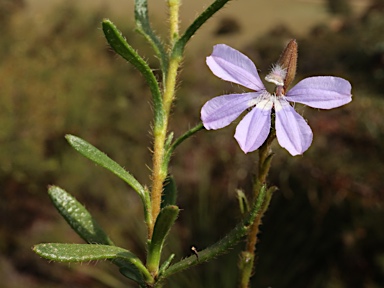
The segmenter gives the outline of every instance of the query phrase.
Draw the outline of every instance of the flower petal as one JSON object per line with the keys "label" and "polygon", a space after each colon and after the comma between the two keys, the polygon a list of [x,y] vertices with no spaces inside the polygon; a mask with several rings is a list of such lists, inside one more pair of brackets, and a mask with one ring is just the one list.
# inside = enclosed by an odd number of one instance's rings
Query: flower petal
{"label": "flower petal", "polygon": [[298,155],[304,153],[308,149],[312,142],[312,137],[313,137],[311,129],[305,120],[294,109],[288,102],[283,99],[276,99],[274,104],[275,106],[276,120],[275,118],[276,133],[277,139],[280,145],[288,151],[292,156]]}
{"label": "flower petal", "polygon": [[312,77],[306,78],[300,82],[287,92],[286,97],[287,100],[293,102],[297,102],[316,108],[329,109],[338,107],[348,103],[352,100],[351,89],[351,84],[346,80],[341,78],[329,76],[321,76],[319,77]]}
{"label": "flower petal", "polygon": [[253,92],[255,93],[232,94],[224,95],[216,97],[210,100],[205,103],[201,110],[201,118],[205,128],[208,130],[214,129],[214,130],[222,128],[228,125],[238,117],[244,111],[248,108],[254,105],[254,100],[258,98],[260,93]]}
{"label": "flower petal", "polygon": [[218,77],[224,80],[239,84],[255,91],[266,90],[259,76],[256,68],[254,64],[248,57],[236,50],[224,44],[219,44],[214,46],[211,56],[207,57],[206,62],[209,67],[214,74]]}
{"label": "flower petal", "polygon": [[269,99],[262,100],[241,120],[236,129],[235,138],[238,142],[242,150],[246,153],[256,150],[264,143],[270,132],[271,122],[271,110],[273,106],[273,102]]}

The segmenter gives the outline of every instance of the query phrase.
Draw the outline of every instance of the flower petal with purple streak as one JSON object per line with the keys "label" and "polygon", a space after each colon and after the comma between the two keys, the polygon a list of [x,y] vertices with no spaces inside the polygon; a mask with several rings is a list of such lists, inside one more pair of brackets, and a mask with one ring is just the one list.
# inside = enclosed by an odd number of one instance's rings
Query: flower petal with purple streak
{"label": "flower petal with purple streak", "polygon": [[280,145],[287,150],[292,156],[303,154],[310,146],[312,142],[313,135],[311,129],[305,120],[294,109],[289,103],[282,98],[276,98],[274,105],[276,114],[275,121],[275,126],[277,139]]}
{"label": "flower petal with purple streak", "polygon": [[246,153],[256,150],[264,143],[270,132],[271,124],[271,112],[273,105],[273,101],[270,99],[263,99],[241,120],[236,129],[235,138],[238,142],[242,150]]}
{"label": "flower petal with purple streak", "polygon": [[312,77],[306,78],[297,84],[286,93],[285,97],[288,101],[301,103],[314,108],[329,109],[338,107],[348,103],[352,100],[351,89],[351,84],[346,80],[338,77],[326,76],[321,76],[317,77]]}
{"label": "flower petal with purple streak", "polygon": [[256,67],[252,61],[246,56],[238,51],[226,45],[222,44],[219,44],[214,46],[211,56],[207,57],[206,62],[209,67],[213,73],[218,77],[226,81],[232,82],[246,87],[255,91],[266,90],[258,74]]}

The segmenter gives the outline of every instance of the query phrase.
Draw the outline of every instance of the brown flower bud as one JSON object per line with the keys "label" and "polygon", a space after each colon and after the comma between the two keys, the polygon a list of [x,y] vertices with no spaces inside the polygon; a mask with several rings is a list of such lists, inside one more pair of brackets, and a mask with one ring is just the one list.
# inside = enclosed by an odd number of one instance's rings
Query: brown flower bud
{"label": "brown flower bud", "polygon": [[286,70],[286,76],[284,80],[284,90],[287,91],[287,89],[292,82],[295,77],[297,65],[297,61],[298,47],[297,43],[295,39],[292,39],[287,45],[286,47],[280,56],[280,57],[277,63],[279,66]]}

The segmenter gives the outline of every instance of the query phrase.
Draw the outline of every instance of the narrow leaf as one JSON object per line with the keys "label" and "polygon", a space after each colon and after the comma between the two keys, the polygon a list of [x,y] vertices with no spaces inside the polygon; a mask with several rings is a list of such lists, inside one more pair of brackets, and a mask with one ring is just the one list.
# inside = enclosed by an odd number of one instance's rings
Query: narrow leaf
{"label": "narrow leaf", "polygon": [[162,197],[161,208],[163,208],[169,205],[174,205],[176,204],[177,196],[177,189],[175,181],[172,175],[168,175],[165,180],[163,185],[164,187]]}
{"label": "narrow leaf", "polygon": [[159,272],[159,278],[165,270],[168,269],[168,268],[170,265],[175,256],[175,254],[171,254],[168,259],[164,261],[160,267]]}
{"label": "narrow leaf", "polygon": [[184,34],[180,38],[175,45],[173,50],[172,53],[174,56],[180,56],[183,54],[184,48],[187,43],[190,39],[203,24],[209,19],[218,11],[228,2],[231,0],[216,0],[201,14],[197,17],[194,21],[187,29]]}
{"label": "narrow leaf", "polygon": [[110,259],[114,259],[121,258],[127,260],[131,263],[142,263],[134,254],[129,251],[119,247],[106,245],[88,244],[76,244],[54,243],[46,243],[44,244],[39,244],[34,246],[33,250],[40,256],[49,260],[60,262],[80,262],[96,260]]}
{"label": "narrow leaf", "polygon": [[139,195],[142,199],[145,205],[146,192],[142,185],[128,172],[122,167],[117,163],[95,147],[81,138],[69,134],[65,136],[65,137],[71,146],[77,151],[87,158],[110,171],[123,180],[135,190]]}
{"label": "narrow leaf", "polygon": [[145,280],[149,283],[153,283],[153,279],[152,277],[139,258],[131,252],[122,248],[114,246],[102,245],[80,244],[45,243],[47,244],[38,244],[33,247],[33,251],[40,256],[49,260],[60,262],[84,262],[98,260],[106,260],[119,261],[119,266],[123,266],[124,261],[127,265],[134,265],[142,274]]}
{"label": "narrow leaf", "polygon": [[143,278],[141,273],[134,267],[123,267],[119,269],[120,273],[126,277],[138,283],[144,284]]}
{"label": "narrow leaf", "polygon": [[239,206],[241,214],[244,214],[248,212],[249,210],[249,205],[248,200],[246,196],[242,190],[238,189],[237,188],[236,192],[239,203]]}
{"label": "narrow leaf", "polygon": [[73,197],[68,193],[62,189],[56,186],[50,186],[48,190],[49,195],[54,205],[60,213],[77,234],[87,242],[91,244],[97,244],[114,245],[108,236],[99,225],[83,205],[82,205]]}
{"label": "narrow leaf", "polygon": [[168,67],[168,56],[163,45],[158,37],[154,32],[151,27],[149,20],[148,13],[148,7],[147,0],[135,0],[135,17],[137,30],[143,35],[152,46],[154,50],[160,61],[161,68],[163,72],[163,81],[165,81],[167,73]]}
{"label": "narrow leaf", "polygon": [[152,71],[148,65],[140,55],[129,45],[115,25],[109,20],[105,19],[102,23],[102,27],[106,38],[111,47],[121,56],[133,65],[139,70],[146,80],[150,88],[153,99],[153,102],[155,114],[155,128],[161,126],[164,120],[164,114],[162,104],[162,99],[158,83]]}
{"label": "narrow leaf", "polygon": [[147,260],[147,266],[149,270],[157,272],[159,266],[162,248],[166,237],[174,223],[177,218],[179,211],[179,207],[172,205],[167,206],[161,210],[156,220],[152,237],[149,247],[148,255]]}

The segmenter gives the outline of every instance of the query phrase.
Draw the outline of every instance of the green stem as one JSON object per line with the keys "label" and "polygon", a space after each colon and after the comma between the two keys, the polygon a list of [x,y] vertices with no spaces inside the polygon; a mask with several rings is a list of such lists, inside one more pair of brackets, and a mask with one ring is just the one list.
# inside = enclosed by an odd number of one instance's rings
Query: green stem
{"label": "green stem", "polygon": [[[151,239],[154,234],[154,224],[160,212],[161,206],[161,197],[163,189],[163,184],[168,172],[168,164],[172,153],[175,148],[187,138],[201,129],[203,125],[197,126],[197,129],[188,134],[188,132],[173,143],[171,147],[166,147],[168,125],[170,112],[175,96],[176,83],[178,71],[183,57],[183,53],[185,45],[200,26],[230,0],[217,0],[193,22],[181,38],[179,38],[179,16],[180,0],[168,0],[169,13],[170,41],[172,49],[170,53],[166,78],[164,82],[164,88],[162,100],[162,113],[163,117],[161,122],[155,120],[154,135],[153,162],[151,200],[151,221],[148,230],[148,239]],[[158,271],[153,266],[150,271]]]}
{"label": "green stem", "polygon": [[163,187],[163,183],[167,175],[167,169],[168,162],[163,161],[167,159],[169,162],[169,158],[165,158],[165,152],[164,150],[168,125],[168,120],[170,111],[175,95],[177,74],[183,55],[185,45],[193,35],[210,17],[224,6],[229,0],[217,0],[206,9],[190,26],[183,35],[183,36],[176,41],[179,34],[178,20],[180,0],[168,0],[169,11],[171,43],[175,43],[172,49],[169,61],[168,72],[167,77],[165,81],[162,110],[164,114],[162,125],[156,125],[157,121],[155,121],[154,138],[152,185],[151,197],[152,209],[151,213],[152,219],[148,237],[149,240],[153,232],[153,226],[159,213],[161,205],[161,196]]}
{"label": "green stem", "polygon": [[[151,238],[153,231],[153,226],[160,211],[161,205],[161,196],[163,188],[163,183],[167,175],[167,166],[163,165],[165,152],[165,144],[168,126],[168,122],[170,111],[175,95],[176,82],[178,69],[182,59],[181,54],[180,56],[170,58],[167,77],[165,84],[162,104],[162,110],[164,114],[164,120],[160,126],[155,126],[154,133],[153,167],[152,178],[152,190],[151,194],[152,212],[151,210],[152,221],[148,237]],[[178,11],[180,3],[176,0],[177,4],[170,7],[170,19],[174,19],[178,17]],[[177,33],[175,23],[170,23],[170,28],[172,34]]]}
{"label": "green stem", "polygon": [[[251,226],[248,232],[245,249],[241,254],[239,265],[240,275],[239,288],[248,288],[251,276],[253,271],[254,261],[256,249],[256,245],[258,238],[259,228],[261,224],[261,220],[263,216],[269,205],[271,198],[272,194],[275,189],[268,189],[261,211],[257,216]],[[272,143],[276,136],[274,130],[272,130],[264,144],[260,147],[259,152],[259,156],[258,175],[257,180],[254,186],[254,193],[253,198],[256,199],[259,197],[260,191],[265,187],[266,183],[267,176],[269,171],[273,154],[271,151],[270,147]]]}
{"label": "green stem", "polygon": [[180,0],[168,0],[169,13],[170,37],[171,43],[172,47],[179,37],[179,14]]}

